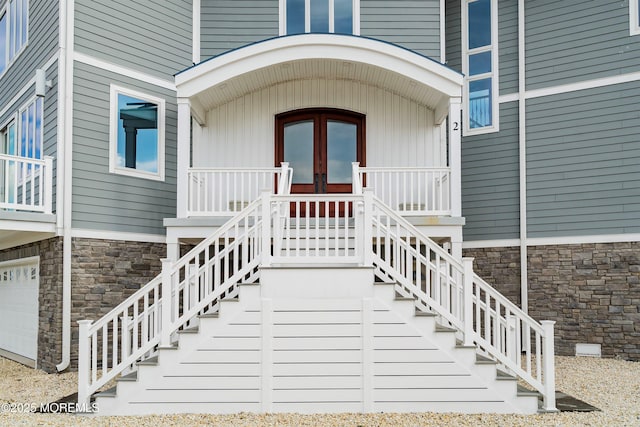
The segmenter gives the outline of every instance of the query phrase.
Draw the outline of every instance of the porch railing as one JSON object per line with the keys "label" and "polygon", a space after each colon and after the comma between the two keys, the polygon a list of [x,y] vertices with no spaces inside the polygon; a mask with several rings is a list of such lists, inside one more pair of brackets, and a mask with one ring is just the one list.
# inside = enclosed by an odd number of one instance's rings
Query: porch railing
{"label": "porch railing", "polygon": [[232,216],[241,211],[252,201],[258,198],[261,192],[266,189],[281,194],[288,194],[291,188],[292,170],[287,163],[283,163],[281,167],[265,168],[192,168],[188,170],[188,203],[187,216]]}
{"label": "porch railing", "polygon": [[42,160],[4,154],[0,154],[0,209],[6,210],[36,212],[50,214],[52,210],[53,157],[46,157]]}
{"label": "porch railing", "polygon": [[414,298],[419,309],[436,314],[448,325],[455,327],[466,345],[474,345],[528,383],[544,396],[543,409],[555,410],[554,338],[552,322],[536,322],[474,273],[471,259],[458,260],[409,223],[405,218],[374,195],[372,190],[366,190],[360,195],[276,195],[266,192],[178,261],[163,260],[163,273],[94,324],[88,320],[79,321],[79,403],[86,405],[91,394],[160,346],[170,345],[173,333],[188,326],[197,315],[216,308],[216,303],[225,296],[233,296],[239,282],[258,280],[260,266],[269,266],[273,263],[306,264],[318,261],[337,265],[343,263],[373,266],[378,276],[396,282],[396,291],[405,296]]}
{"label": "porch railing", "polygon": [[362,188],[371,188],[376,196],[393,209],[404,215],[408,214],[438,216],[451,215],[450,180],[450,169],[446,167],[359,167],[359,163],[353,163],[353,181]]}

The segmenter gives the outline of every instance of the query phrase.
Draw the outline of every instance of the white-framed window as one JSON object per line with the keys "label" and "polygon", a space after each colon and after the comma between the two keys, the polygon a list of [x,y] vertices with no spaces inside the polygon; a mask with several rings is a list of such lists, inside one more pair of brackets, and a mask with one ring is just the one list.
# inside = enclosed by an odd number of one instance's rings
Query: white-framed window
{"label": "white-framed window", "polygon": [[463,72],[465,76],[463,108],[464,134],[469,135],[499,131],[498,76],[498,37],[497,0],[463,0],[462,22]]}
{"label": "white-framed window", "polygon": [[286,35],[308,33],[324,33],[351,34],[360,35],[360,26],[359,0],[280,0],[280,35]]}
{"label": "white-framed window", "polygon": [[630,25],[630,35],[640,35],[640,0],[629,0]]}
{"label": "white-framed window", "polygon": [[133,90],[111,84],[110,93],[110,161],[109,172],[143,178],[158,180],[164,180],[165,174],[165,100]]}
{"label": "white-framed window", "polygon": [[28,36],[28,0],[8,0],[0,10],[0,75],[2,75],[15,59],[27,44]]}

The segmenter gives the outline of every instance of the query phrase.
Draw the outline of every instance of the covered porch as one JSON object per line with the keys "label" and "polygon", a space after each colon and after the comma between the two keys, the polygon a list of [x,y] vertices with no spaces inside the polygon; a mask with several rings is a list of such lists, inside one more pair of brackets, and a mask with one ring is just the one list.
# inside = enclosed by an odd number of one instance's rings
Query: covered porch
{"label": "covered porch", "polygon": [[[357,188],[370,188],[379,199],[437,240],[459,247],[462,240],[460,181],[460,111],[462,76],[433,60],[392,44],[362,37],[327,34],[305,34],[271,39],[228,52],[187,69],[176,76],[178,100],[177,217],[165,220],[169,246],[188,239],[196,241],[209,235],[259,196],[264,189],[277,193],[355,193]],[[325,152],[314,149],[313,171],[306,171],[295,154],[287,154],[286,137],[278,119],[294,115],[303,119],[325,124],[310,132]],[[328,121],[342,119],[340,115],[361,117],[358,127],[357,153],[337,160],[331,158]],[[331,164],[340,169],[341,184],[331,185]]]}

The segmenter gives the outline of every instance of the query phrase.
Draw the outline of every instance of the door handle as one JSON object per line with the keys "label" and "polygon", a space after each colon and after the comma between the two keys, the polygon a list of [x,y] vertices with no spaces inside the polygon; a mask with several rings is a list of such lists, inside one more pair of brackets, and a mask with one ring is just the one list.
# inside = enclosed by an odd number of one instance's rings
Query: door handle
{"label": "door handle", "polygon": [[314,174],[314,192],[317,193],[319,192],[319,174]]}
{"label": "door handle", "polygon": [[326,173],[323,173],[322,176],[322,192],[325,193],[326,193]]}

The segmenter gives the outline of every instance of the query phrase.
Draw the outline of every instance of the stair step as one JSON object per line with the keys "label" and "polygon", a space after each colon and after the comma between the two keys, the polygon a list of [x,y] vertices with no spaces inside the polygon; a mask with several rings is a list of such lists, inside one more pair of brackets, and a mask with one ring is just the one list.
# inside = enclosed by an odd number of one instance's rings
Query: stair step
{"label": "stair step", "polygon": [[517,386],[517,395],[520,396],[535,396],[540,397],[541,395],[538,391],[532,390],[529,389],[519,384]]}
{"label": "stair step", "polygon": [[199,331],[199,326],[195,326],[190,328],[184,329],[178,331],[179,334],[197,334]]}
{"label": "stair step", "polygon": [[435,313],[427,312],[416,310],[415,315],[415,316],[420,317],[436,317],[437,315]]}
{"label": "stair step", "polygon": [[158,364],[158,356],[153,356],[153,357],[146,359],[137,363],[138,366],[143,365],[154,366]]}
{"label": "stair step", "polygon": [[393,299],[396,301],[414,301],[414,298],[410,297],[397,296]]}
{"label": "stair step", "polygon": [[123,376],[117,378],[117,381],[128,382],[132,382],[137,381],[137,371],[135,371]]}
{"label": "stair step", "polygon": [[198,318],[217,318],[219,317],[219,313],[217,310],[216,312],[208,313],[200,315],[198,315]]}
{"label": "stair step", "polygon": [[442,325],[436,325],[435,331],[438,332],[454,333],[458,331],[457,330],[453,328]]}
{"label": "stair step", "polygon": [[476,356],[476,364],[496,364],[496,361],[494,360],[478,354]]}
{"label": "stair step", "polygon": [[117,387],[115,386],[101,392],[95,393],[92,398],[100,397],[113,398],[117,397]]}
{"label": "stair step", "polygon": [[517,381],[516,377],[500,369],[496,369],[496,379],[498,380]]}
{"label": "stair step", "polygon": [[230,298],[226,298],[221,301],[228,302],[239,302],[239,298],[236,296],[237,297]]}
{"label": "stair step", "polygon": [[463,341],[458,339],[456,341],[456,348],[476,348],[476,345],[473,344],[469,345],[464,345]]}

